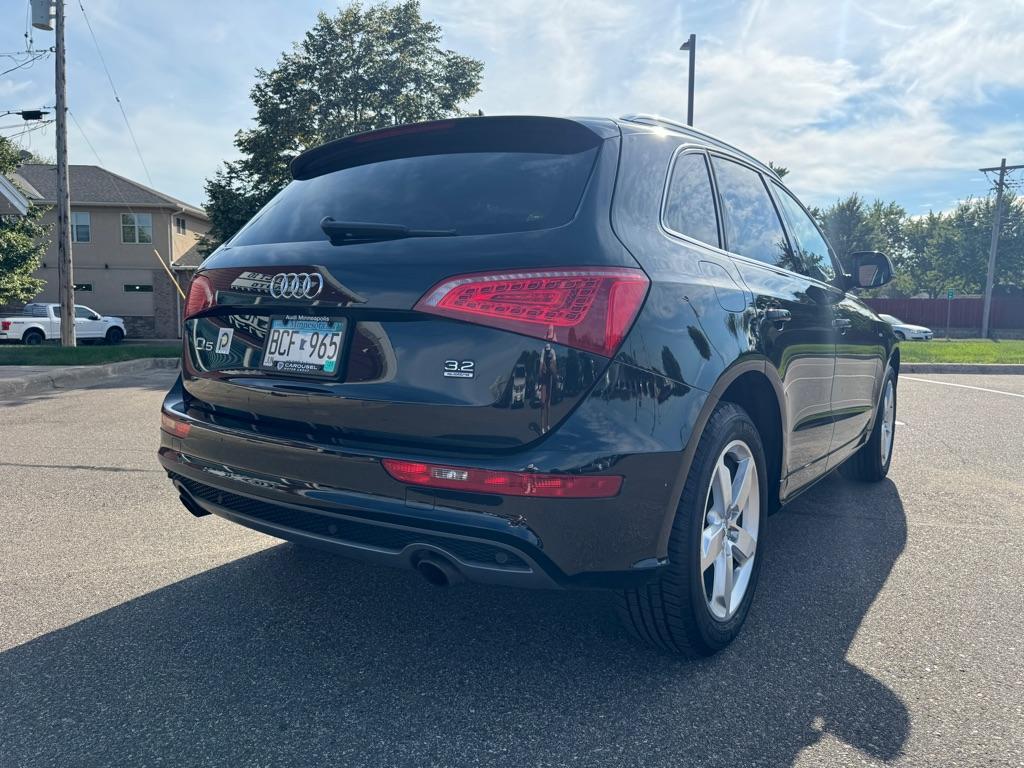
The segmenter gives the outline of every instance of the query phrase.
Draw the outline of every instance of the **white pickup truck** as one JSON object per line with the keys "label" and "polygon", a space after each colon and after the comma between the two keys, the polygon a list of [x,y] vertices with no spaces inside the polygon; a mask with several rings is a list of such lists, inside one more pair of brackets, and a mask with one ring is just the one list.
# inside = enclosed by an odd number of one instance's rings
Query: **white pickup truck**
{"label": "white pickup truck", "polygon": [[[25,306],[22,315],[0,317],[0,341],[14,341],[36,346],[46,340],[60,338],[60,305],[55,303],[30,303]],[[102,340],[115,345],[125,338],[126,334],[124,320],[118,317],[102,316],[86,306],[75,304],[75,333],[78,340]]]}

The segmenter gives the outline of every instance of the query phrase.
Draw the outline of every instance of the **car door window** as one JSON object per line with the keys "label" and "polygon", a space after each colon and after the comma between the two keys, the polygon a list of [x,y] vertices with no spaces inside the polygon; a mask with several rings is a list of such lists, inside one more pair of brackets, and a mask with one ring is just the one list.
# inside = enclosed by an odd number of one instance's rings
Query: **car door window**
{"label": "car door window", "polygon": [[77,305],[75,307],[75,318],[83,320],[90,320],[94,319],[94,313],[86,307]]}
{"label": "car door window", "polygon": [[668,230],[720,248],[720,242],[710,174],[705,157],[702,153],[686,153],[678,156],[674,164],[667,192],[663,214],[663,223]]}
{"label": "car door window", "polygon": [[727,247],[732,252],[769,264],[792,269],[793,261],[782,224],[765,184],[757,171],[735,162],[715,156],[713,163],[723,214]]}
{"label": "car door window", "polygon": [[834,278],[834,271],[829,246],[813,221],[800,204],[786,189],[774,183],[780,203],[794,239],[795,257],[801,273],[826,282]]}

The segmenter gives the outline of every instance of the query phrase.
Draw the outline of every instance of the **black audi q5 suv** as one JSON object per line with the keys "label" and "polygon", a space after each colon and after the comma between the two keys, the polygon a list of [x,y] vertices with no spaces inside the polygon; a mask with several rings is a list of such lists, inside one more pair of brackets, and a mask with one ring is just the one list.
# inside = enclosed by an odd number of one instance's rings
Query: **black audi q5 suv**
{"label": "black audi q5 suv", "polygon": [[768,514],[840,464],[862,480],[880,480],[888,470],[893,445],[899,351],[893,331],[850,291],[885,284],[893,269],[884,254],[860,251],[837,258],[806,209],[767,166],[709,135],[659,118],[636,116],[616,120],[533,117],[478,117],[419,123],[354,135],[308,150],[290,164],[294,180],[197,271],[187,296],[182,373],[163,402],[160,459],[188,510],[198,516],[212,513],[262,532],[372,562],[414,569],[436,585],[462,580],[524,587],[617,589],[627,626],[643,639],[670,651],[694,655],[714,653],[738,634],[755,592]]}

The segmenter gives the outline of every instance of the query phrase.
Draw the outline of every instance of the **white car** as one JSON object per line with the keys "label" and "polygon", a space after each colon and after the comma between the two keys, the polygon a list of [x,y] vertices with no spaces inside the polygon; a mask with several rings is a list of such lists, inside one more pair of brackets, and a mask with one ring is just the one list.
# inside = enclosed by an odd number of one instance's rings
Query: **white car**
{"label": "white car", "polygon": [[905,323],[892,315],[884,314],[879,314],[880,318],[891,325],[896,336],[902,340],[930,340],[934,337],[932,330],[926,327]]}
{"label": "white car", "polygon": [[[10,341],[21,342],[28,345],[37,345],[46,340],[60,338],[60,305],[55,303],[30,303],[25,306],[22,315],[0,317],[0,341]],[[83,305],[75,305],[75,330],[76,340],[102,340],[116,345],[126,337],[124,321],[121,317],[102,316],[93,310]]]}

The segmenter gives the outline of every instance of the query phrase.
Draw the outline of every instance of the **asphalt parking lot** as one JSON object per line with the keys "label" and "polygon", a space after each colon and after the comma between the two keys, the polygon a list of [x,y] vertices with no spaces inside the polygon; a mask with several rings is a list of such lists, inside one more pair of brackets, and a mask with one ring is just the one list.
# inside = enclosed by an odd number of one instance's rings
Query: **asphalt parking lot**
{"label": "asphalt parking lot", "polygon": [[760,589],[744,633],[730,649],[711,660],[686,663],[629,641],[604,593],[541,593],[467,586],[439,591],[411,573],[373,569],[269,539],[216,518],[194,519],[182,509],[155,459],[159,402],[174,374],[158,371],[113,385],[0,403],[0,767],[56,766],[241,765],[248,766],[580,766],[795,765],[1022,766],[1024,758],[1024,376],[906,375],[900,383],[896,453],[889,481],[870,487],[830,478],[769,521]]}

